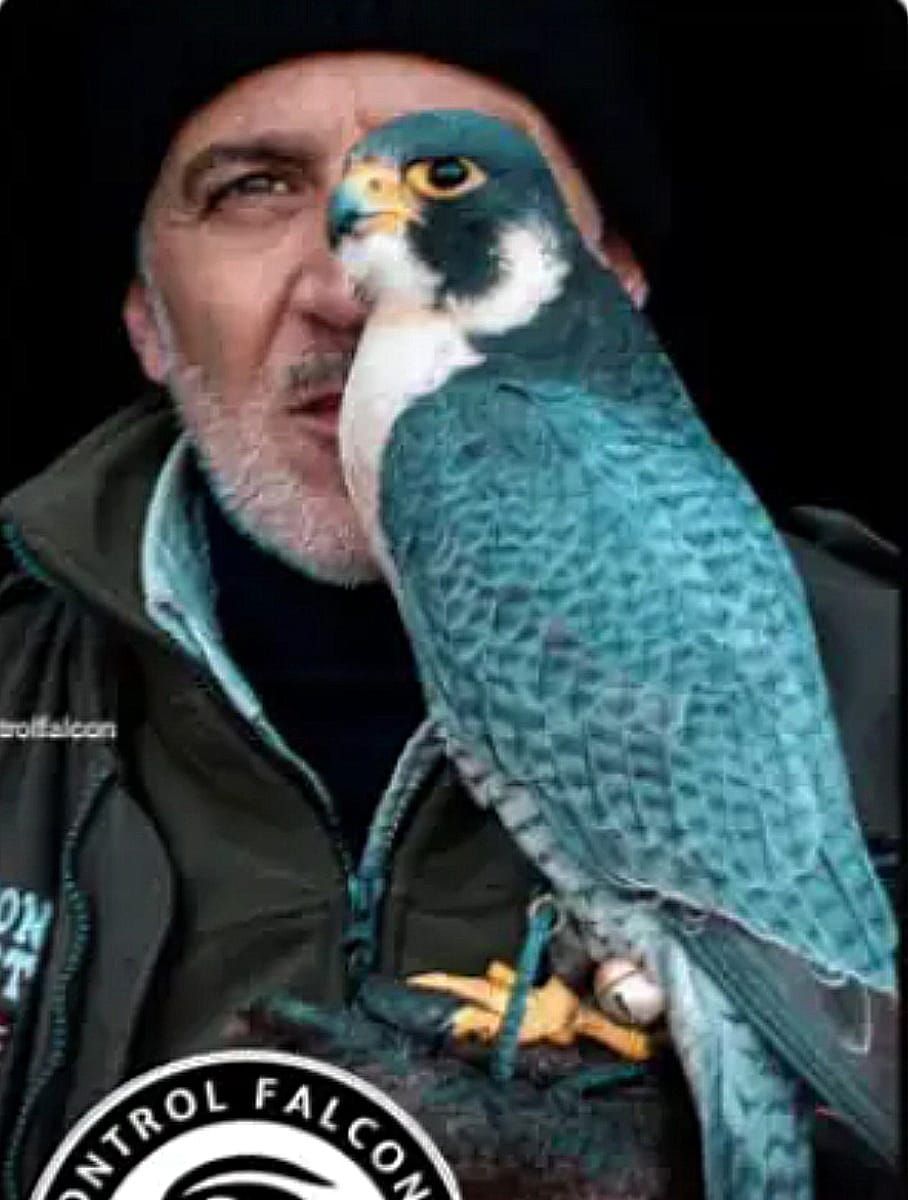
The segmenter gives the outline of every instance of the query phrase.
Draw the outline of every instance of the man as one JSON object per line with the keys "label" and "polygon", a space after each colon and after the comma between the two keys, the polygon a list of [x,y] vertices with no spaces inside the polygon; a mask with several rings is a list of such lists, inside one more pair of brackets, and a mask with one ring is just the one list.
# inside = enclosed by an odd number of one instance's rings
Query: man
{"label": "man", "polygon": [[[604,227],[600,204],[553,124],[524,94],[461,65],[408,54],[332,49],[238,68],[181,117],[146,198],[123,319],[148,379],[164,390],[122,411],[5,502],[1,514],[21,569],[0,593],[0,715],[17,726],[37,715],[116,723],[115,738],[0,740],[0,879],[2,883],[0,1126],[7,1194],[21,1196],[72,1121],[125,1078],[157,1063],[225,1044],[231,1016],[262,993],[282,988],[324,1005],[340,1005],[368,969],[399,977],[431,968],[480,975],[492,958],[514,959],[537,879],[492,816],[475,808],[450,766],[421,746],[422,700],[406,641],[346,496],[339,469],[336,428],[339,400],[364,316],[325,243],[325,207],[347,149],[367,130],[408,110],[470,106],[510,119],[539,138],[585,237],[642,302],[646,285],[628,244]],[[846,585],[872,621],[885,622],[889,595],[875,580],[794,539],[824,633],[846,646],[852,634],[823,619],[835,590]],[[851,748],[878,732],[890,697],[862,673],[848,686],[865,701],[844,732]]]}

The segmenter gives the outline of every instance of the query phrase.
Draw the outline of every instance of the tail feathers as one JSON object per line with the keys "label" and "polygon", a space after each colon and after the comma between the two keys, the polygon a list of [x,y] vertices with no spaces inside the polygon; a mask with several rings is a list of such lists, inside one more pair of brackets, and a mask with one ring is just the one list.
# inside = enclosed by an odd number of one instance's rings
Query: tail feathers
{"label": "tail feathers", "polygon": [[823,1104],[837,1114],[865,1144],[885,1161],[897,1162],[899,1145],[898,1091],[899,1035],[898,1007],[895,996],[863,985],[824,985],[806,962],[780,946],[761,943],[729,922],[711,917],[693,934],[681,919],[664,910],[661,918],[670,925],[675,943],[704,971],[721,984],[721,990],[748,1019],[767,1044],[797,1077],[805,1081]]}
{"label": "tail feathers", "polygon": [[740,1018],[724,995],[704,972],[694,965],[681,947],[670,945],[664,948],[660,965],[671,997],[670,1019],[673,1038],[696,1100],[702,1130],[704,1171],[708,1200],[811,1200],[813,1193],[810,1115],[799,1103],[799,1084],[748,1023]]}

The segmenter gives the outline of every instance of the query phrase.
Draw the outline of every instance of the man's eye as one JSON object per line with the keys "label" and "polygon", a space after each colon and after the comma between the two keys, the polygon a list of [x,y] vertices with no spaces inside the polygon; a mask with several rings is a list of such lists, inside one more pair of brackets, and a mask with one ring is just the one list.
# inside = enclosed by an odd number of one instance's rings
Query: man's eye
{"label": "man's eye", "polygon": [[286,178],[267,172],[256,172],[246,174],[216,187],[207,197],[206,210],[211,211],[230,199],[242,199],[250,197],[290,195],[294,190]]}

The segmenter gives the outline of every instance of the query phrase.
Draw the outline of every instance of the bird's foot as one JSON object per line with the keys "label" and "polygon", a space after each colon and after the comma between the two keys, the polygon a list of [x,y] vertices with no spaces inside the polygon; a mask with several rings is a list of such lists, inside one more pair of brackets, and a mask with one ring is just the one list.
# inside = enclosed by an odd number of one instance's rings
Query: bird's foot
{"label": "bird's foot", "polygon": [[[646,1061],[656,1052],[653,1039],[643,1031],[617,1024],[595,1008],[582,1003],[576,994],[557,976],[552,976],[544,986],[530,990],[518,1038],[519,1044],[547,1043],[559,1046],[571,1046],[580,1036],[596,1041],[623,1057],[635,1061]],[[458,1040],[472,1038],[489,1043],[498,1036],[510,999],[516,977],[515,972],[505,964],[496,961],[491,963],[484,977],[471,977],[435,972],[408,977],[408,985],[449,994],[467,1002],[454,1016],[453,1033]]]}

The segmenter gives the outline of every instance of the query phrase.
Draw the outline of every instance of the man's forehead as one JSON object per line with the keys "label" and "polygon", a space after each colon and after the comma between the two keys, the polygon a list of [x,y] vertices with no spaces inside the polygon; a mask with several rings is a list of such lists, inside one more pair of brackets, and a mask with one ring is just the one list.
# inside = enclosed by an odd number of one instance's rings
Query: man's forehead
{"label": "man's forehead", "polygon": [[360,52],[309,56],[278,64],[237,81],[186,121],[173,142],[167,162],[180,164],[210,141],[223,137],[254,137],[263,130],[299,131],[311,145],[322,141],[328,153],[402,113],[429,107],[474,107],[517,123],[532,132],[543,120],[528,101],[498,83],[453,66],[411,56]]}
{"label": "man's forehead", "polygon": [[513,123],[535,138],[550,162],[567,201],[584,234],[595,244],[601,233],[601,213],[589,187],[561,139],[544,115],[525,97],[501,83],[453,65],[412,55],[371,52],[344,52],[306,56],[272,66],[235,82],[186,121],[169,149],[159,181],[167,194],[190,162],[218,143],[254,142],[264,134],[277,140],[299,138],[309,159],[323,155],[334,160],[370,130],[402,114],[425,108],[475,108]]}

